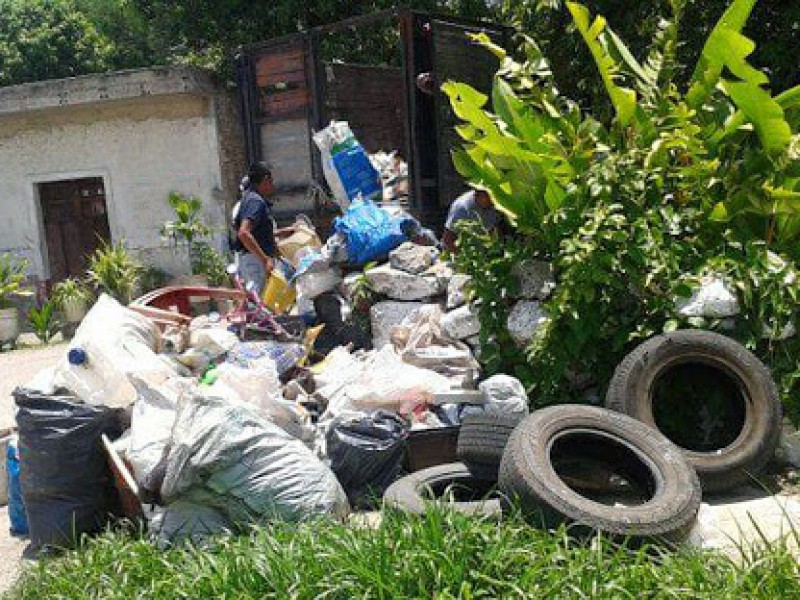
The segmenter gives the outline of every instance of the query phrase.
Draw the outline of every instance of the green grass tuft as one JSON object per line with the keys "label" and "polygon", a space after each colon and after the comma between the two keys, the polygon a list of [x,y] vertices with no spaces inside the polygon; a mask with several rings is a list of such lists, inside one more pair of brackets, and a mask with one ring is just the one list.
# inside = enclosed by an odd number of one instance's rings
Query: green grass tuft
{"label": "green grass tuft", "polygon": [[422,518],[386,513],[378,529],[353,527],[325,521],[298,525],[276,524],[257,529],[247,536],[218,539],[205,548],[185,546],[160,552],[148,539],[114,531],[86,543],[82,549],[33,565],[9,594],[8,599],[165,599],[360,598],[395,599],[403,598],[472,599],[478,598],[617,599],[633,598],[800,599],[800,567],[783,544],[748,555],[740,565],[721,555],[684,550],[673,552],[649,546],[633,550],[603,540],[575,541],[563,530],[550,534],[532,529],[515,517],[500,524],[439,510],[432,510]]}

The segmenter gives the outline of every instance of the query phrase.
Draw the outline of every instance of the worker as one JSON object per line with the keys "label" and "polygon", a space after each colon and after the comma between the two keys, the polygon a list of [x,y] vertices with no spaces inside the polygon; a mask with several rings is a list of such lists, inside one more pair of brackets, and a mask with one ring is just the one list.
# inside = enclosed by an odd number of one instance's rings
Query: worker
{"label": "worker", "polygon": [[292,228],[277,229],[272,211],[274,186],[271,171],[264,162],[257,162],[250,166],[246,180],[243,180],[243,187],[241,199],[234,211],[233,224],[236,234],[231,247],[236,253],[238,271],[248,288],[261,295],[267,280],[275,267],[278,251],[276,239],[292,234]]}
{"label": "worker", "polygon": [[495,209],[492,198],[486,190],[475,189],[467,192],[460,196],[450,206],[442,237],[442,247],[452,253],[456,252],[456,236],[455,227],[458,222],[465,220],[479,221],[488,232],[497,231],[501,223],[500,213]]}

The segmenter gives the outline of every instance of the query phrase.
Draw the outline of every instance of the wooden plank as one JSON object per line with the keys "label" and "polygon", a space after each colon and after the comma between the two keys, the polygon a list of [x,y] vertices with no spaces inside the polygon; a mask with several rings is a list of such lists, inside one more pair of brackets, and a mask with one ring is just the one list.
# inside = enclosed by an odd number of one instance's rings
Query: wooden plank
{"label": "wooden plank", "polygon": [[277,52],[261,55],[256,61],[255,71],[257,76],[263,73],[296,71],[304,69],[304,53],[301,47],[283,52]]}

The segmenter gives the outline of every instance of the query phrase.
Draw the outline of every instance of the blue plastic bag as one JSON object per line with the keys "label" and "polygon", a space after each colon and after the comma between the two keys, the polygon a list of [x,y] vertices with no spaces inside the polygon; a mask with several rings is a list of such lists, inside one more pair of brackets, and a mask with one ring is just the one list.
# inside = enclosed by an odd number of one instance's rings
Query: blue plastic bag
{"label": "blue plastic bag", "polygon": [[29,531],[26,512],[24,506],[20,482],[20,465],[18,444],[16,437],[12,437],[9,442],[7,448],[6,456],[8,476],[8,499],[10,526],[11,533],[15,535],[27,535]]}
{"label": "blue plastic bag", "polygon": [[351,202],[359,198],[369,198],[382,193],[382,187],[380,181],[379,174],[375,168],[361,145],[357,142],[350,147],[342,150],[332,156],[332,163],[338,174],[348,198]]}
{"label": "blue plastic bag", "polygon": [[349,261],[355,265],[361,265],[382,257],[401,244],[407,239],[401,228],[402,218],[392,217],[385,211],[370,201],[361,201],[352,204],[342,217],[335,219],[334,224],[335,231],[345,236]]}

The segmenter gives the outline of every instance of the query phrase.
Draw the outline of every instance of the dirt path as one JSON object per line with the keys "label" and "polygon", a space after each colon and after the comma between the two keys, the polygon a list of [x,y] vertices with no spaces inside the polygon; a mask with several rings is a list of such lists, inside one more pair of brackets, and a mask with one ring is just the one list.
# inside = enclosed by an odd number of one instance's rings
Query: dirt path
{"label": "dirt path", "polygon": [[54,365],[66,350],[66,344],[41,346],[0,353],[0,432],[14,425],[13,399],[11,393],[15,387],[26,384],[43,368]]}
{"label": "dirt path", "polygon": [[[0,433],[14,426],[14,405],[11,393],[15,387],[26,384],[43,368],[54,365],[66,349],[66,344],[28,348],[0,353]],[[19,575],[23,562],[23,553],[28,544],[28,539],[11,536],[9,519],[7,506],[1,506],[0,511],[0,597],[8,590]],[[6,460],[4,452],[0,459]]]}

